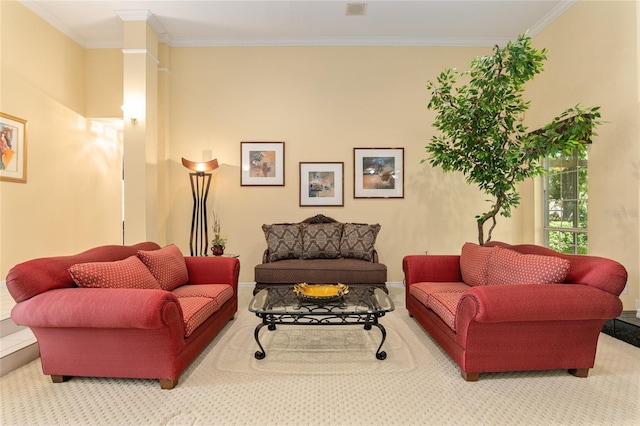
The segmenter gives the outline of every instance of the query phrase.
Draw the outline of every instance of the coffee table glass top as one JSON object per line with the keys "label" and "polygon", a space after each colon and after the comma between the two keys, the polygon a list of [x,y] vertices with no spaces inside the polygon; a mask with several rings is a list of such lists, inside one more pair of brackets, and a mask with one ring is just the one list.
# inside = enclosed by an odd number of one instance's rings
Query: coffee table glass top
{"label": "coffee table glass top", "polygon": [[346,295],[334,299],[320,300],[314,299],[310,300],[303,298],[294,293],[292,287],[272,287],[261,290],[254,296],[249,305],[249,311],[259,314],[282,314],[286,313],[302,315],[321,315],[329,313],[334,314],[364,314],[388,312],[393,311],[395,307],[389,296],[382,290],[378,288],[362,286],[352,286]]}

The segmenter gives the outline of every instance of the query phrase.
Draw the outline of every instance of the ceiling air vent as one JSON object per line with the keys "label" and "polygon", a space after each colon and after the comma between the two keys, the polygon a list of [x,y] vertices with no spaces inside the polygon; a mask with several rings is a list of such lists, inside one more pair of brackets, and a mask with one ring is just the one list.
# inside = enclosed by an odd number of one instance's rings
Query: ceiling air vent
{"label": "ceiling air vent", "polygon": [[346,6],[346,15],[349,16],[364,16],[366,13],[367,3],[347,3]]}

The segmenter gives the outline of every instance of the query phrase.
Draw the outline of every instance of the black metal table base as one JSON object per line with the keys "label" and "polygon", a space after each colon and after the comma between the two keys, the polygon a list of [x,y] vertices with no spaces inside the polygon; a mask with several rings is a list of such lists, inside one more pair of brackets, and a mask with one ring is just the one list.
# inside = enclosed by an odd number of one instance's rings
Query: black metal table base
{"label": "black metal table base", "polygon": [[260,342],[259,335],[261,329],[265,326],[271,331],[276,330],[276,325],[363,325],[365,330],[370,330],[374,326],[378,328],[381,332],[381,341],[376,351],[375,357],[379,360],[384,360],[387,356],[386,352],[381,350],[382,346],[386,339],[386,330],[383,325],[379,323],[378,318],[384,316],[385,312],[380,312],[373,314],[358,314],[338,313],[323,315],[313,315],[285,313],[281,314],[255,314],[262,319],[261,323],[257,325],[254,332],[254,336],[260,350],[256,351],[254,355],[256,359],[260,360],[265,358],[266,352]]}

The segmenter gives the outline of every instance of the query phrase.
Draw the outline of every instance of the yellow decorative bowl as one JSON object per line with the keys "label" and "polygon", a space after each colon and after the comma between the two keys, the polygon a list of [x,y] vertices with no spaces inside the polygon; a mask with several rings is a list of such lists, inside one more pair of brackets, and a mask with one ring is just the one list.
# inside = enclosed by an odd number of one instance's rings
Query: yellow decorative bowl
{"label": "yellow decorative bowl", "polygon": [[340,283],[336,284],[313,284],[301,283],[294,286],[293,291],[299,296],[306,299],[315,300],[324,300],[333,299],[341,297],[349,292],[348,286]]}

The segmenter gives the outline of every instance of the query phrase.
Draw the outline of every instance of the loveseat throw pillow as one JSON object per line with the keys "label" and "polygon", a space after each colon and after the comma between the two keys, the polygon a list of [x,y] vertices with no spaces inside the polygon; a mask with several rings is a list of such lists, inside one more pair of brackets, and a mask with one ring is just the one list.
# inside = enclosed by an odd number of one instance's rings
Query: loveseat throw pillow
{"label": "loveseat throw pillow", "polygon": [[262,227],[266,240],[269,253],[268,262],[272,262],[280,260],[301,258],[303,253],[302,237],[299,224],[276,224],[268,225],[264,224]]}
{"label": "loveseat throw pillow", "polygon": [[161,289],[160,285],[151,273],[138,257],[134,255],[123,260],[108,262],[91,262],[72,265],[69,269],[69,273],[76,284],[81,287],[100,288],[125,288],[148,289]]}
{"label": "loveseat throw pillow", "polygon": [[187,266],[183,255],[179,248],[174,244],[170,244],[160,249],[147,251],[139,250],[136,254],[146,266],[157,281],[162,289],[170,291],[182,285],[186,284],[189,280]]}
{"label": "loveseat throw pillow", "polygon": [[560,283],[564,281],[569,271],[570,263],[568,260],[553,256],[549,256],[529,254],[524,254],[497,246],[495,246],[488,260],[487,269],[487,285],[507,285],[530,284],[543,284]]}
{"label": "loveseat throw pillow", "polygon": [[463,282],[470,286],[479,286],[487,284],[487,267],[489,257],[492,252],[494,247],[485,247],[473,243],[467,242],[462,247],[460,258],[460,269]]}
{"label": "loveseat throw pillow", "polygon": [[340,243],[340,255],[345,258],[351,258],[369,261],[373,261],[374,243],[382,225],[376,224],[371,225],[367,224],[345,223],[343,227],[342,235]]}
{"label": "loveseat throw pillow", "polygon": [[315,224],[301,223],[303,250],[302,259],[311,259],[336,258],[340,257],[340,244],[342,233],[343,223],[329,223]]}

